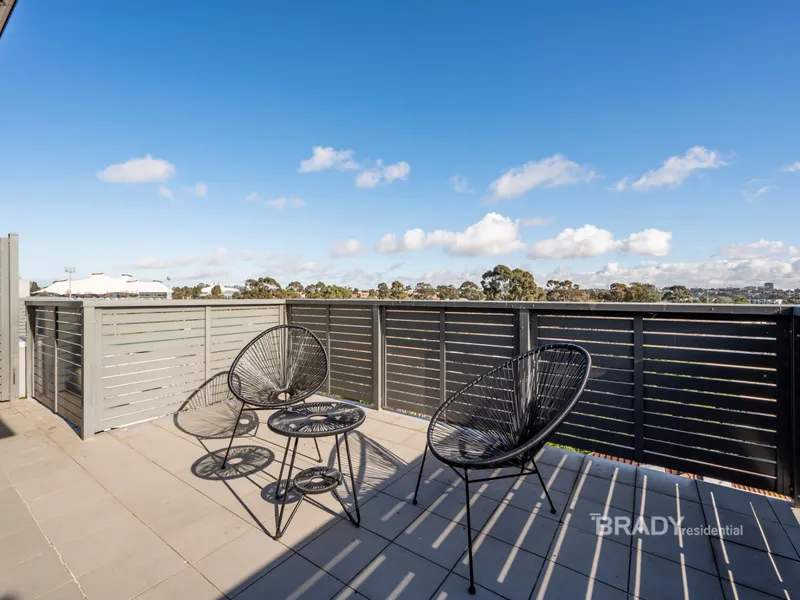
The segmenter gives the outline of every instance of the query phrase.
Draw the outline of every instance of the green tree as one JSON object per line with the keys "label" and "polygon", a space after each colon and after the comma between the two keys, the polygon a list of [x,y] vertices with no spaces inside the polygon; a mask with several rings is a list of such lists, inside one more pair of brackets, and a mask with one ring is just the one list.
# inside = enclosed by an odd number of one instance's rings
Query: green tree
{"label": "green tree", "polygon": [[424,282],[420,282],[416,284],[413,293],[413,297],[416,299],[425,300],[429,300],[433,299],[436,294],[435,289],[428,283]]}
{"label": "green tree", "polygon": [[467,280],[462,283],[459,288],[459,297],[466,300],[470,300],[474,301],[483,300],[485,297],[483,290],[475,282]]}
{"label": "green tree", "polygon": [[692,295],[689,289],[683,285],[674,285],[667,288],[667,292],[663,295],[663,301],[673,303],[687,303],[692,301]]}
{"label": "green tree", "polygon": [[378,298],[378,292],[375,290],[377,289],[370,288],[368,292],[368,296],[371,300],[372,299]]}
{"label": "green tree", "polygon": [[245,299],[268,299],[281,297],[282,290],[280,284],[274,279],[270,277],[261,277],[257,279],[249,279],[245,281],[244,289],[239,293],[238,297]]}
{"label": "green tree", "polygon": [[306,298],[321,298],[327,285],[323,282],[320,281],[315,284],[311,284],[307,286],[304,291]]}
{"label": "green tree", "polygon": [[482,274],[481,286],[485,295],[488,300],[508,300],[508,290],[511,284],[512,270],[508,267],[504,265],[498,265],[493,269]]}
{"label": "green tree", "polygon": [[390,292],[390,299],[406,299],[408,296],[408,292],[406,288],[402,283],[398,281],[394,281],[391,285]]}
{"label": "green tree", "polygon": [[389,286],[384,282],[380,282],[377,287],[377,297],[380,299],[387,299],[391,297],[391,292]]}
{"label": "green tree", "polygon": [[556,280],[551,280],[547,281],[546,298],[549,301],[574,302],[585,302],[589,300],[589,296],[581,290],[579,285],[567,280],[562,281]]}
{"label": "green tree", "polygon": [[220,284],[216,284],[212,287],[211,292],[211,297],[215,299],[219,299],[223,298],[222,290]]}
{"label": "green tree", "polygon": [[517,268],[511,272],[510,282],[507,291],[507,299],[514,301],[535,301],[544,299],[544,291],[538,287],[532,274],[528,271]]}
{"label": "green tree", "polygon": [[326,285],[322,291],[321,296],[322,298],[331,299],[347,299],[352,298],[352,294],[351,290],[345,287],[336,285]]}
{"label": "green tree", "polygon": [[648,284],[635,282],[629,287],[628,302],[647,303],[654,303],[661,302],[662,298],[661,292],[652,284]]}
{"label": "green tree", "polygon": [[436,294],[440,300],[455,300],[459,298],[459,290],[455,286],[451,285],[439,285],[436,289]]}
{"label": "green tree", "polygon": [[36,281],[31,281],[30,286],[30,292],[32,293],[40,291],[42,289]]}

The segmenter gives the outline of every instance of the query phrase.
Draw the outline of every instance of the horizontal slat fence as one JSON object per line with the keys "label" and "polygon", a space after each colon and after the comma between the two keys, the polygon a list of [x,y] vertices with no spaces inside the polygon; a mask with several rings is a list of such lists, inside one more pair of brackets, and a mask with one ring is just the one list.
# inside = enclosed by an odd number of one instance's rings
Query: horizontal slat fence
{"label": "horizontal slat fence", "polygon": [[32,396],[74,425],[80,427],[83,420],[83,355],[82,308],[79,302],[58,305],[28,307],[28,317],[32,325],[33,340],[26,341],[31,345],[29,355],[32,359]]}
{"label": "horizontal slat fence", "polygon": [[764,306],[671,305],[332,300],[248,301],[88,301],[67,303],[28,300],[30,388],[36,398],[81,426],[85,435],[170,413],[213,376],[224,373],[240,349],[259,332],[283,321],[305,326],[317,335],[328,353],[331,371],[322,391],[344,399],[429,417],[447,397],[478,376],[537,345],[560,342],[578,343],[591,353],[593,365],[584,395],[552,441],[573,447],[796,496],[798,469],[796,433],[800,427],[797,370],[800,363],[800,318],[791,307]]}

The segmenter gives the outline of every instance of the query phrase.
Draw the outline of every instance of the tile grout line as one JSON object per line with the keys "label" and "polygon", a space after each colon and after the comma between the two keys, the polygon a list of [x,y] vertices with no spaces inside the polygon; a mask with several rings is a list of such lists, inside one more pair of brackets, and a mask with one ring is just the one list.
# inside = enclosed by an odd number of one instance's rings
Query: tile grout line
{"label": "tile grout line", "polygon": [[[59,560],[68,572],[73,581],[76,585],[84,598],[88,598],[76,576],[64,560],[61,554],[42,528],[40,522],[32,512],[27,502],[13,483],[11,484],[20,499],[23,503],[36,524],[37,527],[42,535],[56,554]],[[61,584],[52,590],[48,590],[44,593],[47,593],[54,590],[64,584]],[[45,594],[40,594],[41,596]]]}

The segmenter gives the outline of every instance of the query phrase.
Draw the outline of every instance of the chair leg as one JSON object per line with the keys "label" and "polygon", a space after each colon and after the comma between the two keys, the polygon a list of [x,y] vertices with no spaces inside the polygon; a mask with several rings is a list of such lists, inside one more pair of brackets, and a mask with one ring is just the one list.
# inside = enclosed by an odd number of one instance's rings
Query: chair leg
{"label": "chair leg", "polygon": [[[356,527],[360,527],[360,510],[358,501],[356,485],[350,452],[348,438],[348,433],[343,433],[345,447],[347,452],[347,458],[354,502],[355,512],[355,519],[350,511],[348,511],[344,503],[335,488],[332,492],[341,505],[345,513],[349,519]],[[337,442],[337,458],[339,455],[340,449]],[[339,456],[339,470],[341,474],[341,461]]]}
{"label": "chair leg", "polygon": [[[304,498],[304,495],[301,496],[291,513],[288,520],[285,525],[281,527],[283,519],[286,501],[292,482],[292,476],[299,438],[294,438],[295,442],[293,447],[292,456],[289,467],[286,486],[283,493],[281,507],[276,522],[276,530],[275,539],[279,539],[283,535],[290,524],[300,505]],[[278,483],[278,491],[280,488],[280,480]]]}
{"label": "chair leg", "polygon": [[231,438],[227,449],[225,455],[221,468],[221,470],[225,470],[229,454],[238,426],[244,407],[244,403],[243,401],[232,432]]}
{"label": "chair leg", "polygon": [[[283,476],[284,469],[288,455],[290,445],[292,438],[287,436],[287,441],[286,445],[279,475],[277,482],[276,493],[276,499],[281,499],[282,495],[280,489],[281,491],[281,484]],[[286,490],[288,492],[288,484]]]}
{"label": "chair leg", "polygon": [[415,490],[413,501],[412,503],[415,505],[419,504],[417,498],[424,467],[428,447],[426,443],[419,471],[418,478]]}
{"label": "chair leg", "polygon": [[468,544],[469,564],[470,580],[469,593],[473,596],[476,592],[474,583],[473,562],[472,533],[471,524],[470,494],[469,487],[468,471],[466,468],[464,481],[465,481],[466,500],[467,522]]}
{"label": "chair leg", "polygon": [[550,497],[547,487],[535,462],[532,458],[531,461],[546,495],[551,508],[550,512],[555,515],[556,510]]}

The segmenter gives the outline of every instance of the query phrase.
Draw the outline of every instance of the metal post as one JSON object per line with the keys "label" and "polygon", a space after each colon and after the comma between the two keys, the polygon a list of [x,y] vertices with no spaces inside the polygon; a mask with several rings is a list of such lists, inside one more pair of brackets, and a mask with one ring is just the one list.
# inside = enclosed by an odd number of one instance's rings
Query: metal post
{"label": "metal post", "polygon": [[325,310],[325,334],[326,340],[325,340],[328,363],[328,375],[326,383],[326,393],[331,394],[331,385],[330,383],[331,379],[330,368],[331,360],[330,362],[331,350],[330,340],[331,322],[331,305],[326,303]]}
{"label": "metal post", "polygon": [[439,350],[440,372],[440,379],[439,383],[440,387],[440,405],[444,403],[447,397],[447,388],[446,384],[447,380],[446,365],[446,313],[445,309],[440,309],[439,314]]}
{"label": "metal post", "polygon": [[796,391],[792,386],[797,384],[794,371],[796,363],[794,355],[795,347],[794,316],[777,316],[776,338],[777,380],[776,392],[777,396],[777,436],[776,493],[789,496],[795,501],[798,495],[794,479],[796,470],[795,452],[797,445],[794,426],[797,397]]}
{"label": "metal post", "polygon": [[633,363],[634,395],[633,401],[634,415],[634,460],[639,463],[644,462],[644,386],[643,363],[644,346],[643,339],[643,318],[641,314],[635,314],[633,321],[633,347],[634,359]]}
{"label": "metal post", "polygon": [[11,399],[11,388],[10,339],[9,300],[11,293],[11,288],[9,282],[9,246],[7,238],[0,238],[0,401],[7,401]]}
{"label": "metal post", "polygon": [[530,311],[527,309],[518,309],[516,317],[517,329],[517,334],[518,354],[526,354],[531,348],[530,329]]}
{"label": "metal post", "polygon": [[208,381],[210,378],[211,352],[211,307],[207,305],[204,309],[204,325],[205,329],[204,348],[204,381]]}
{"label": "metal post", "polygon": [[384,372],[385,368],[383,348],[383,343],[384,337],[382,311],[380,306],[376,304],[372,306],[372,368],[373,390],[373,401],[374,405],[377,410],[382,410],[384,397]]}
{"label": "metal post", "polygon": [[15,399],[19,397],[19,347],[19,317],[20,313],[19,306],[19,260],[18,233],[8,233],[8,260],[7,267],[9,286],[9,298],[8,302],[9,310],[8,342],[10,377],[10,398]]}
{"label": "metal post", "polygon": [[83,416],[81,426],[81,436],[84,440],[93,437],[96,432],[102,429],[102,332],[102,309],[84,305],[82,312],[82,338],[83,342],[82,363]]}

